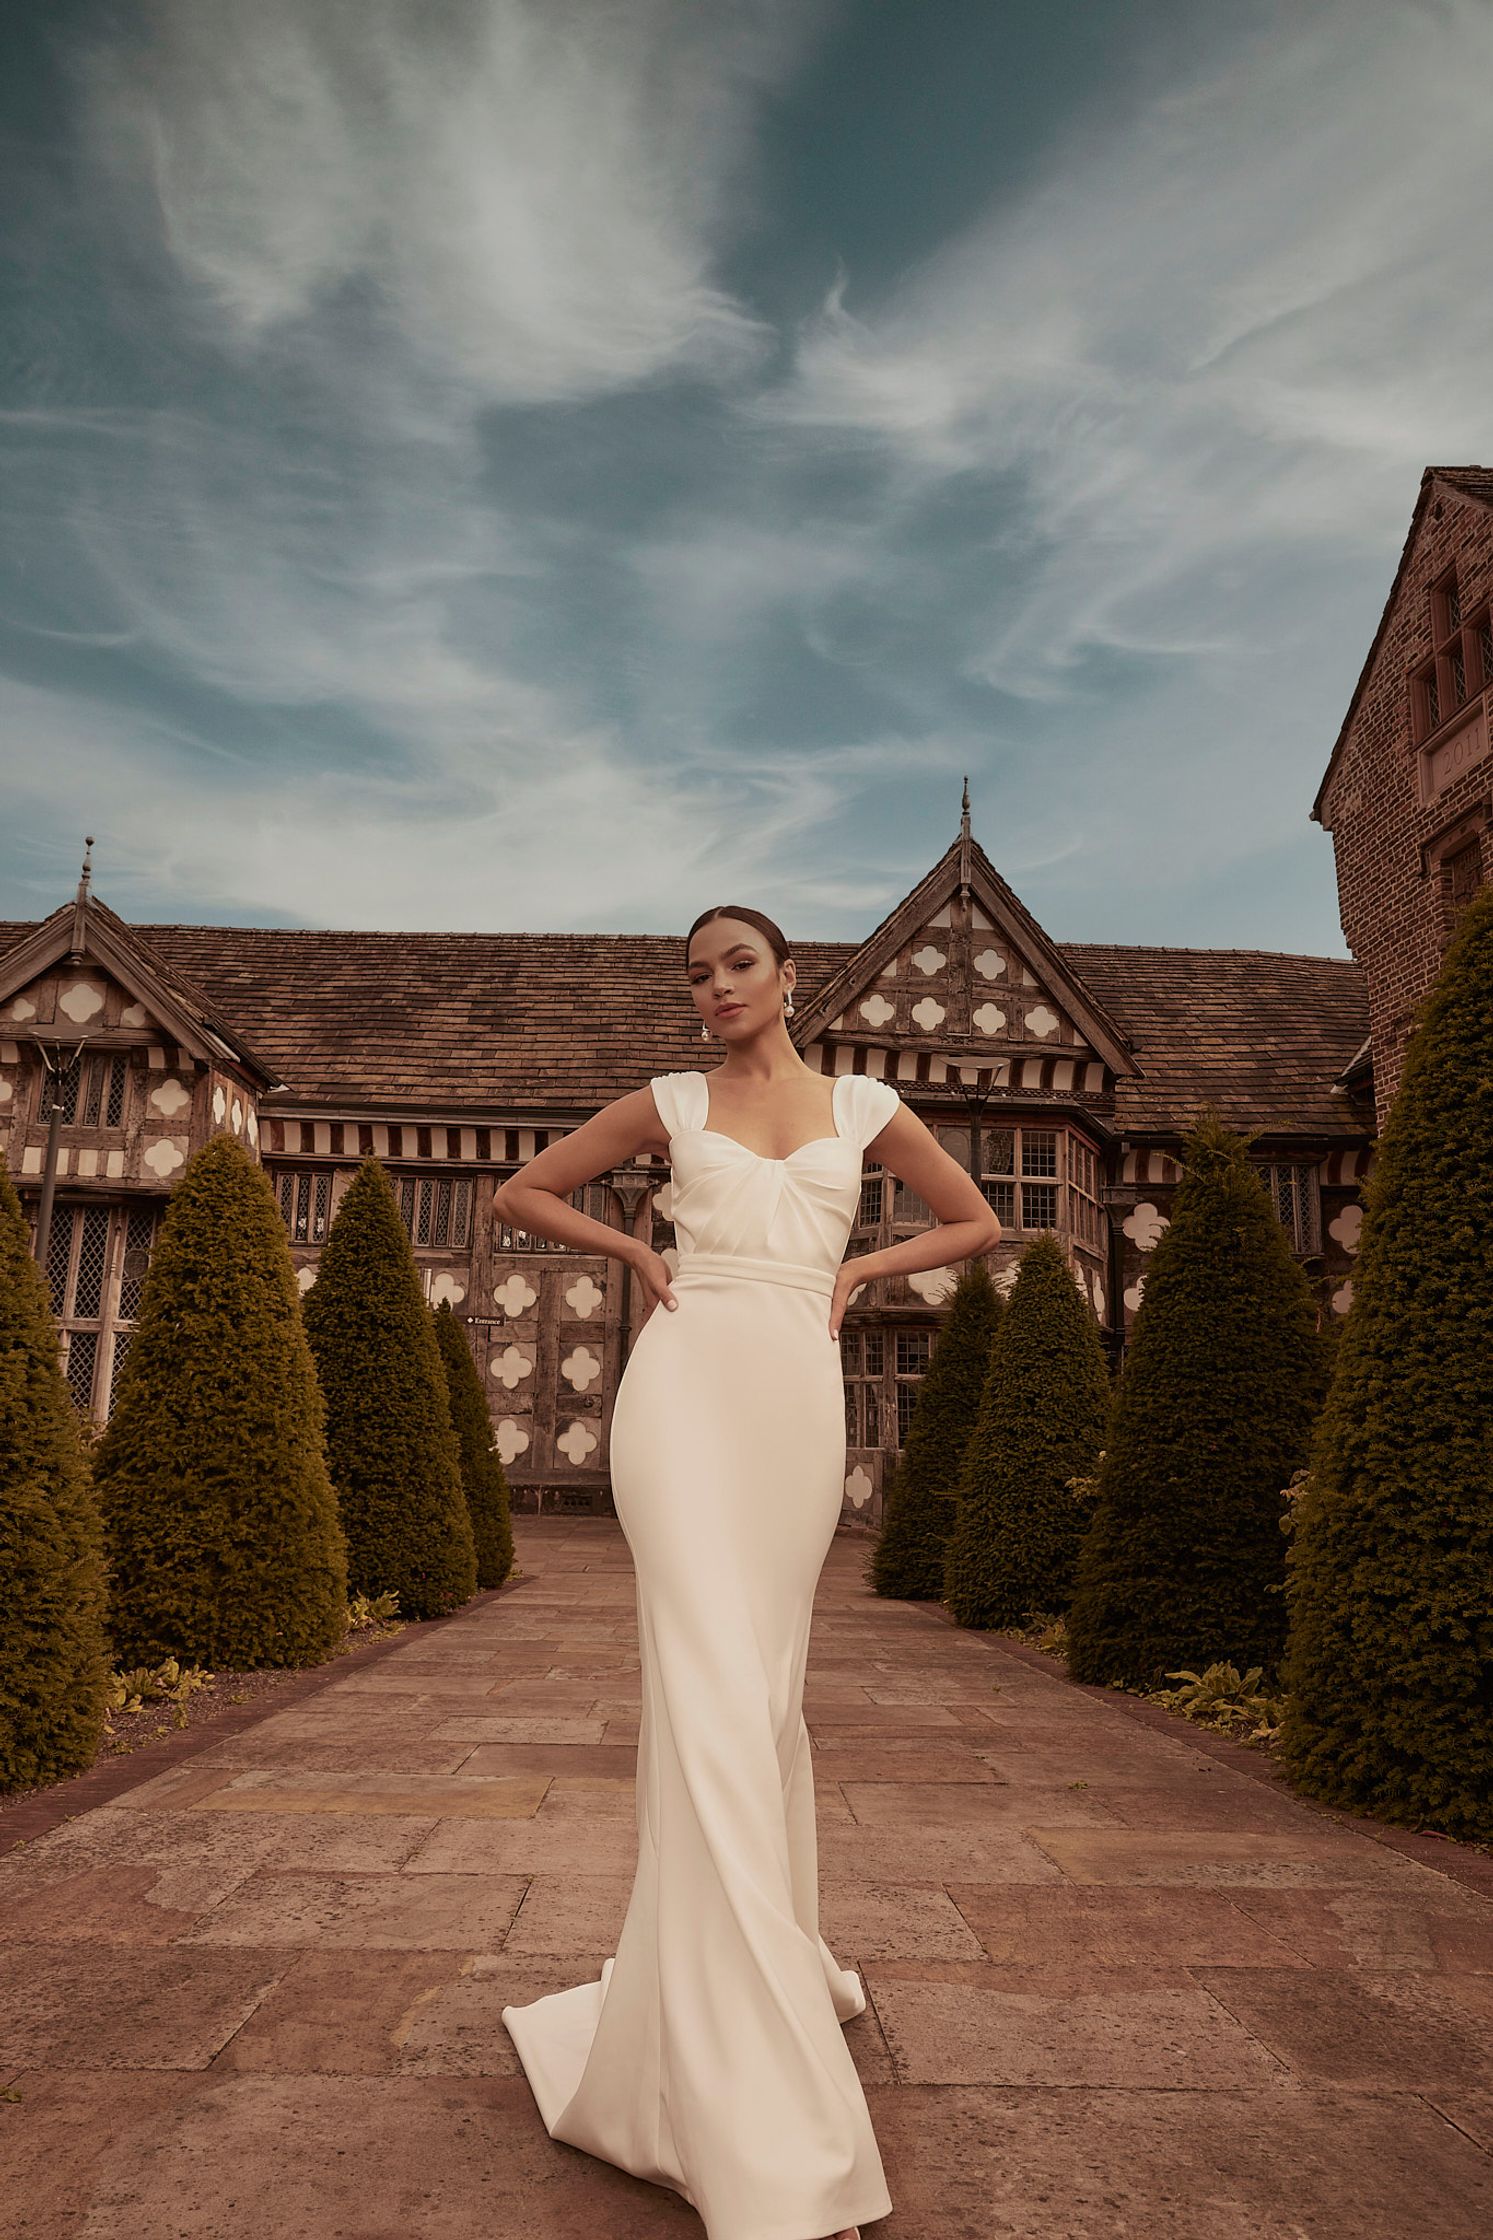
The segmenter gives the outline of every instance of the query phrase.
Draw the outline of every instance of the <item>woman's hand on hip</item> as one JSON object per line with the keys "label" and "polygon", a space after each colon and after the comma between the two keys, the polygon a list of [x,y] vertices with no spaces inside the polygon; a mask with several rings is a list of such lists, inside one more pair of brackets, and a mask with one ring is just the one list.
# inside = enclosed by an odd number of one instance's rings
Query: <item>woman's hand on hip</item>
{"label": "woman's hand on hip", "polygon": [[867,1272],[857,1259],[843,1262],[837,1271],[828,1320],[829,1335],[838,1340],[845,1311],[852,1293],[860,1288],[868,1279]]}
{"label": "woman's hand on hip", "polygon": [[670,1309],[677,1308],[678,1301],[671,1287],[671,1270],[661,1255],[647,1247],[641,1247],[631,1262],[643,1288],[646,1304],[639,1326],[644,1326],[659,1303]]}

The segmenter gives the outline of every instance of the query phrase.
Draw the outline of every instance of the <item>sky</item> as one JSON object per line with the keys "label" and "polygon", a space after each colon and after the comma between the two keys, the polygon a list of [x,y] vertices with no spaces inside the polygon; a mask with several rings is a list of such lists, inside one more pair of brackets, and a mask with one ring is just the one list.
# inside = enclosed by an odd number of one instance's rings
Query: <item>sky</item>
{"label": "sky", "polygon": [[857,939],[955,837],[967,772],[975,837],[1052,938],[1343,954],[1330,841],[1308,813],[1388,590],[1425,464],[1493,462],[1488,259],[1493,9],[1482,0],[334,0],[52,0],[7,12],[0,85],[0,917],[41,916],[68,896],[90,831],[98,893],[133,920],[483,930],[678,932],[713,902],[754,903],[797,937]]}

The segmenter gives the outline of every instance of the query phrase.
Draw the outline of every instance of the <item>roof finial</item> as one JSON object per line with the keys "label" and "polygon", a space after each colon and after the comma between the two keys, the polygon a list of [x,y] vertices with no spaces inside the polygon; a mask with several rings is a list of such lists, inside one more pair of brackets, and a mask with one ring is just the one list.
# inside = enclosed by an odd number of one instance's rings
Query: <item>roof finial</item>
{"label": "roof finial", "polygon": [[969,780],[966,774],[963,781],[961,825],[961,836],[967,839],[970,835],[970,809]]}
{"label": "roof finial", "polygon": [[91,883],[91,852],[95,838],[88,834],[85,838],[85,851],[75,901],[73,917],[71,958],[74,963],[81,962],[86,952],[86,922]]}

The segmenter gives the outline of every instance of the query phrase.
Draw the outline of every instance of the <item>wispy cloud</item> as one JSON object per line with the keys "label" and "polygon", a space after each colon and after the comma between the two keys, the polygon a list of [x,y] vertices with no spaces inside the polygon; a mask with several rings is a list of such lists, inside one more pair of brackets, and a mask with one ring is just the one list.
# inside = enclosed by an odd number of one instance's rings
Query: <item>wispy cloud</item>
{"label": "wispy cloud", "polygon": [[1478,0],[1368,6],[1331,3],[1244,10],[1223,53],[1109,125],[1089,112],[1055,142],[1039,176],[879,300],[856,311],[843,274],[801,336],[790,378],[752,405],[805,434],[870,439],[913,492],[932,479],[1010,472],[1025,482],[1028,565],[969,655],[974,670],[1008,691],[1061,697],[1073,665],[1095,647],[1179,657],[1239,654],[1271,608],[1271,551],[1298,566],[1308,546],[1381,544],[1401,526],[1419,468],[1430,458],[1480,456],[1489,449],[1487,362],[1493,330],[1485,291],[1468,285],[1465,215],[1493,186],[1481,91],[1493,70],[1493,14]]}
{"label": "wispy cloud", "polygon": [[14,411],[8,429],[22,515],[69,551],[78,596],[109,629],[59,631],[54,587],[24,574],[0,606],[0,621],[24,635],[135,646],[170,698],[191,702],[186,733],[140,704],[20,687],[18,795],[43,812],[60,753],[130,861],[226,908],[416,925],[451,912],[475,922],[623,921],[679,907],[672,880],[774,878],[779,892],[809,890],[811,833],[837,805],[830,770],[808,783],[769,748],[746,782],[720,776],[709,736],[677,732],[666,761],[628,741],[594,675],[558,677],[532,654],[537,619],[565,600],[578,542],[605,546],[605,533],[536,499],[505,497],[494,410],[580,404],[668,377],[737,380],[759,357],[766,331],[712,277],[721,247],[751,214],[754,105],[801,57],[825,7],[778,0],[699,6],[680,0],[492,0],[481,6],[247,0],[205,13],[184,0],[161,0],[78,57],[83,141],[135,226],[153,208],[166,268],[188,286],[161,299],[198,366],[192,388],[141,406],[52,406]]}
{"label": "wispy cloud", "polygon": [[408,349],[495,401],[583,398],[631,385],[673,368],[728,373],[754,361],[764,330],[715,280],[716,252],[745,214],[754,101],[800,53],[822,8],[768,0],[697,6],[686,0],[506,0],[485,7],[466,0],[232,0],[204,10],[195,0],[152,0],[143,23],[95,48],[87,73],[91,135],[108,161],[150,181],[172,256],[212,296],[245,346],[302,325],[348,290],[361,291]]}
{"label": "wispy cloud", "polygon": [[[97,834],[99,888],[118,908],[149,917],[169,894],[175,916],[390,928],[668,927],[726,893],[766,893],[789,924],[817,925],[825,903],[866,914],[884,892],[888,866],[831,869],[828,885],[800,842],[834,810],[837,772],[811,773],[769,757],[747,774],[701,772],[686,786],[672,767],[637,765],[612,730],[563,731],[564,708],[547,710],[549,754],[455,758],[443,747],[386,769],[364,768],[355,784],[333,763],[309,756],[270,770],[250,747],[230,748],[70,694],[49,693],[0,677],[0,727],[27,747],[8,772],[7,795],[20,831],[47,834],[46,848],[27,847],[12,866],[11,910],[56,906],[54,862],[75,856],[85,826]],[[59,768],[67,773],[67,817],[52,845]],[[212,756],[219,765],[206,785],[203,765]]]}

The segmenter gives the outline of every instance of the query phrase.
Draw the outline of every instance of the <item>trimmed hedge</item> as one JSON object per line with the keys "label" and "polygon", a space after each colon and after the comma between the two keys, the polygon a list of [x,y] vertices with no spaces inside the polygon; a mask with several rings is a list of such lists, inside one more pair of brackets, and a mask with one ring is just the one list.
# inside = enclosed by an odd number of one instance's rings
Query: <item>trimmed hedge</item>
{"label": "trimmed hedge", "polygon": [[1247,1144],[1206,1107],[1185,1141],[1170,1223],[1150,1256],[1142,1303],[1135,1318],[1100,1472],[1095,1513],[1080,1552],[1068,1627],[1070,1673],[1081,1681],[1161,1688],[1172,1671],[1224,1662],[1275,1669],[1285,1641],[1283,1490],[1304,1460],[1327,1374],[1315,1298],[1262,1182],[1248,1163]]}
{"label": "trimmed hedge", "polygon": [[214,1669],[312,1666],[332,1656],[346,1636],[346,1553],[322,1443],[323,1409],[302,1321],[295,1273],[283,1222],[265,1174],[235,1139],[214,1137],[189,1160],[171,1194],[142,1290],[139,1319],[94,1464],[113,1575],[109,1624],[117,1662],[128,1667],[175,1657]]}
{"label": "trimmed hedge", "polygon": [[945,1549],[955,1516],[954,1491],[979,1407],[993,1338],[1004,1310],[985,1261],[977,1258],[964,1263],[913,1407],[904,1446],[887,1491],[883,1520],[865,1577],[876,1593],[901,1600],[940,1599],[943,1593]]}
{"label": "trimmed hedge", "polygon": [[321,1255],[317,1278],[305,1302],[306,1323],[327,1407],[327,1455],[347,1537],[349,1584],[371,1597],[394,1590],[404,1619],[445,1616],[469,1600],[476,1587],[476,1557],[441,1356],[408,1236],[387,1176],[377,1159],[364,1160],[338,1208]]}
{"label": "trimmed hedge", "polygon": [[449,1408],[460,1451],[462,1482],[472,1526],[476,1557],[476,1584],[480,1589],[502,1586],[513,1568],[514,1552],[510,1512],[510,1492],[502,1461],[493,1444],[491,1418],[468,1340],[447,1301],[434,1311],[433,1323],[445,1373]]}
{"label": "trimmed hedge", "polygon": [[945,1566],[944,1597],[959,1624],[980,1629],[1018,1628],[1036,1613],[1063,1613],[1071,1602],[1075,1566],[1090,1512],[1065,1483],[1070,1477],[1091,1477],[1104,1442],[1111,1395],[1110,1379],[1097,1322],[1054,1235],[1036,1238],[1024,1251],[993,1346],[976,1429],[968,1445]]}
{"label": "trimmed hedge", "polygon": [[85,1449],[59,1362],[58,1336],[41,1271],[31,1257],[28,1227],[5,1164],[0,1157],[0,1791],[23,1790],[54,1782],[92,1765],[103,1734],[109,1666],[105,1628],[106,1586],[102,1527]]}
{"label": "trimmed hedge", "polygon": [[1493,888],[1466,905],[1405,1056],[1401,1085],[1386,1119],[1364,1195],[1366,1212],[1351,1301],[1292,1539],[1288,1589],[1291,1623],[1280,1761],[1296,1788],[1327,1803],[1467,1840],[1493,1841]]}

